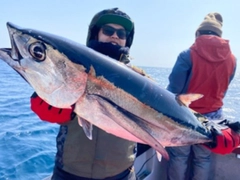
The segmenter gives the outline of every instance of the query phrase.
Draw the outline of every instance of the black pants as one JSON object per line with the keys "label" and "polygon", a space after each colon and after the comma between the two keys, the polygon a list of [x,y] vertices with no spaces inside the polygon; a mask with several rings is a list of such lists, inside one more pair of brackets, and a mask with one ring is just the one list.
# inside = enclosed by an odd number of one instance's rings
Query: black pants
{"label": "black pants", "polygon": [[[53,175],[51,179],[52,180],[99,180],[101,179],[95,179],[80,177],[69,173],[62,170],[61,168],[55,167],[54,170]],[[129,170],[133,168],[128,168],[128,169],[119,174],[115,176],[103,179],[102,180],[136,180],[135,172],[133,170]]]}

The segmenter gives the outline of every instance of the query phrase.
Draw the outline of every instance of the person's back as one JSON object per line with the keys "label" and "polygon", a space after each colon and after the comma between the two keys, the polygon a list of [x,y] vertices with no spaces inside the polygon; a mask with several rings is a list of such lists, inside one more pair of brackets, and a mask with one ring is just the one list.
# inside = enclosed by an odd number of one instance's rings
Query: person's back
{"label": "person's back", "polygon": [[230,48],[229,41],[222,38],[222,29],[221,31],[222,23],[222,19],[221,15],[217,13],[213,14],[209,13],[205,18],[198,28],[196,32],[196,39],[194,43],[188,50],[184,51],[179,55],[175,65],[169,77],[169,84],[167,88],[170,91],[176,94],[196,93],[205,95],[204,97],[198,100],[191,103],[190,108],[194,110],[203,114],[214,112],[218,110],[222,107],[223,103],[223,99],[230,83],[234,76],[236,68],[236,60],[232,53]]}
{"label": "person's back", "polygon": [[235,68],[235,59],[231,52],[228,40],[225,40],[220,37],[213,35],[200,35],[196,40],[194,44],[191,48],[190,53],[192,64],[191,72],[191,76],[186,93],[197,93],[202,94],[205,96],[198,100],[191,103],[190,108],[194,110],[203,114],[216,111],[223,106],[223,99],[226,92]]}
{"label": "person's back", "polygon": [[[196,39],[193,45],[187,50],[180,53],[171,73],[169,77],[170,82],[167,88],[170,91],[176,94],[203,94],[202,98],[191,103],[190,108],[206,116],[210,120],[214,120],[216,119],[221,120],[223,117],[222,111],[223,99],[227,91],[229,85],[235,73],[236,65],[236,60],[230,50],[229,41],[222,38],[222,16],[218,13],[209,13],[205,18],[196,31]],[[167,148],[170,156],[170,160],[168,164],[168,179],[181,180],[186,178],[186,173],[189,158],[192,152],[192,178],[196,180],[199,179],[208,179],[208,175],[210,167],[211,157],[211,151],[203,146],[201,145],[192,145],[190,146],[172,147]]]}

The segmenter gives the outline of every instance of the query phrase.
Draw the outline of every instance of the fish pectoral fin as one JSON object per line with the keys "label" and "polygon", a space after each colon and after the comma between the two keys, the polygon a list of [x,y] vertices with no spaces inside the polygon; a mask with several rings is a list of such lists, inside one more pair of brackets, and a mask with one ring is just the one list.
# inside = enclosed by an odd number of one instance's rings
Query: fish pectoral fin
{"label": "fish pectoral fin", "polygon": [[92,131],[93,127],[91,123],[90,123],[86,120],[78,116],[78,123],[83,129],[86,136],[91,140],[92,140]]}

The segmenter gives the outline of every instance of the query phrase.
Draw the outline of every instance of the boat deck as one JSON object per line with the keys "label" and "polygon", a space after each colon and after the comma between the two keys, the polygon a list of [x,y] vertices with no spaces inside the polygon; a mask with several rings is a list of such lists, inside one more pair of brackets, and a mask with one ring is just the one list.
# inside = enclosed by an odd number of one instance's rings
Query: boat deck
{"label": "boat deck", "polygon": [[[238,157],[238,154],[240,154],[240,149],[239,149],[233,153],[226,155],[221,155],[213,154],[213,158],[210,172],[209,176],[209,180],[239,180],[240,178],[240,157]],[[135,163],[135,169],[137,174],[139,178],[139,180],[156,180],[158,179],[163,180],[167,180],[166,173],[167,161],[163,158],[160,163],[157,159],[156,154],[153,149],[150,148],[145,152],[138,157]],[[140,166],[145,162],[147,163],[143,166]]]}

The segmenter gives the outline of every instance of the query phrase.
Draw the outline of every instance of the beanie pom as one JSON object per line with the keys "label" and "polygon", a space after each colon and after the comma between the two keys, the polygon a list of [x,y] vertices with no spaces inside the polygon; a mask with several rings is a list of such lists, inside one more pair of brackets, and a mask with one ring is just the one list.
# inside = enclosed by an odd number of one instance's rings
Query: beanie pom
{"label": "beanie pom", "polygon": [[210,13],[203,19],[206,20],[214,20],[221,24],[222,27],[223,20],[222,16],[220,16],[222,15],[216,12],[214,13]]}

